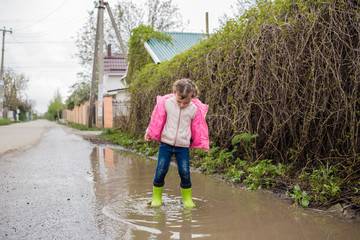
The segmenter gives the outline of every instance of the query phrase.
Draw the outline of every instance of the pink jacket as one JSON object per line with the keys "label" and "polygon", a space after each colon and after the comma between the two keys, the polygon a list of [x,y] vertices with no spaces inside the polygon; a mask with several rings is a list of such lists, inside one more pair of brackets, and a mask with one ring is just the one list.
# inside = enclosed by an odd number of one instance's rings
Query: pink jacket
{"label": "pink jacket", "polygon": [[[199,149],[209,149],[209,144],[208,127],[206,123],[205,117],[208,110],[208,105],[203,104],[199,99],[193,97],[192,102],[197,108],[197,112],[195,117],[191,124],[191,137],[193,141],[190,146],[190,148]],[[163,96],[157,96],[157,103],[152,114],[150,123],[147,130],[147,135],[152,139],[161,142],[161,134],[163,130],[166,121],[165,102],[168,99],[174,96],[174,94],[170,94]]]}

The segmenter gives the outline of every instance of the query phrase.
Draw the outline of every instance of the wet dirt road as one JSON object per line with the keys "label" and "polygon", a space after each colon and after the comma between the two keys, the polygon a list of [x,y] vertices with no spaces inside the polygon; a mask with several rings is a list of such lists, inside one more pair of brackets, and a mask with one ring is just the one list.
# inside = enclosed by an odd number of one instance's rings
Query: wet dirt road
{"label": "wet dirt road", "polygon": [[81,137],[65,131],[63,127],[55,125],[46,130],[37,145],[19,154],[14,152],[0,157],[0,189],[1,193],[0,208],[0,239],[214,239],[360,239],[360,222],[347,222],[333,218],[325,213],[301,209],[294,207],[270,194],[256,191],[249,191],[233,187],[211,177],[192,172],[193,195],[196,208],[189,210],[182,207],[178,173],[175,167],[171,167],[166,180],[163,197],[163,206],[156,208],[150,208],[146,205],[152,198],[152,181],[156,164],[155,160],[105,146],[96,146],[86,141]]}
{"label": "wet dirt road", "polygon": [[29,122],[12,124],[8,125],[0,126],[0,156],[5,154],[11,152],[17,151],[18,153],[27,149],[36,144],[40,139],[44,131],[54,125],[55,123],[45,120],[38,120]]}

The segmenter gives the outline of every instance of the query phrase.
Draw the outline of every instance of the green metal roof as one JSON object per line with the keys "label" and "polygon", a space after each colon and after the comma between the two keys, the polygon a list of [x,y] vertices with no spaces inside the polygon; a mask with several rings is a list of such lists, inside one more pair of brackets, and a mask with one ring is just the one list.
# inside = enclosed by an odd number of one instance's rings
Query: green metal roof
{"label": "green metal roof", "polygon": [[171,60],[174,56],[180,53],[185,51],[191,47],[199,43],[206,38],[206,35],[201,33],[194,33],[172,32],[163,32],[166,34],[171,36],[172,40],[172,44],[166,40],[166,42],[157,40],[158,39],[152,38],[144,43],[145,47],[149,53],[156,64],[167,60]]}

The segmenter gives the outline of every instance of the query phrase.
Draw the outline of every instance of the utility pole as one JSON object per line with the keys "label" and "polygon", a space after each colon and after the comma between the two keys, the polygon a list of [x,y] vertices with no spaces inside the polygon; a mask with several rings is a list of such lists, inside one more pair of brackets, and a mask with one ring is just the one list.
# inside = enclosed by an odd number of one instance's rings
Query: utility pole
{"label": "utility pole", "polygon": [[207,11],[205,15],[206,29],[206,35],[209,39],[209,18],[208,13]]}
{"label": "utility pole", "polygon": [[127,49],[123,41],[119,31],[117,27],[110,7],[108,3],[103,0],[99,0],[97,23],[96,33],[95,40],[95,46],[93,66],[92,73],[92,77],[89,106],[88,125],[90,127],[92,127],[93,123],[95,95],[96,79],[97,71],[99,79],[98,84],[98,98],[97,121],[97,127],[102,128],[103,126],[103,85],[104,69],[103,48],[104,36],[103,31],[104,25],[103,21],[104,17],[104,10],[106,6],[114,29],[122,51],[125,57],[127,53]]}
{"label": "utility pole", "polygon": [[4,27],[4,29],[0,29],[3,33],[2,48],[1,66],[0,75],[0,119],[3,119],[3,110],[4,92],[4,81],[3,77],[4,71],[4,57],[5,47],[4,49],[5,43],[5,36],[6,32],[8,32],[12,34],[12,29],[8,30]]}
{"label": "utility pole", "polygon": [[120,44],[121,49],[125,57],[127,54],[127,49],[123,41],[120,33],[118,29],[115,21],[110,7],[108,3],[109,2],[104,2],[104,3],[106,7],[111,20],[112,25],[114,29],[118,40]]}
{"label": "utility pole", "polygon": [[104,23],[104,9],[105,9],[103,0],[99,0],[100,5],[99,8],[99,37],[99,44],[98,65],[99,67],[98,72],[99,77],[98,88],[98,106],[97,127],[102,129],[103,125],[103,87],[104,67],[103,51],[104,39],[103,29]]}
{"label": "utility pole", "polygon": [[[104,8],[102,0],[99,1],[100,5],[98,7],[97,25],[96,30],[95,43],[94,56],[92,74],[92,80],[91,85],[89,110],[88,121],[88,126],[92,128],[94,120],[94,113],[95,107],[94,109],[95,95],[96,79],[97,71],[97,67],[99,67],[99,72],[98,99],[100,99],[101,94],[101,106],[98,100],[98,113],[96,117],[99,121],[99,109],[101,108],[101,117],[102,115],[102,98],[103,94],[102,89],[103,75],[103,61],[102,57],[103,53],[102,54],[103,48],[103,12]],[[100,65],[102,65],[102,74],[100,71]],[[100,123],[102,124],[102,117]],[[102,88],[100,92],[100,87]],[[101,86],[100,85],[101,82]]]}

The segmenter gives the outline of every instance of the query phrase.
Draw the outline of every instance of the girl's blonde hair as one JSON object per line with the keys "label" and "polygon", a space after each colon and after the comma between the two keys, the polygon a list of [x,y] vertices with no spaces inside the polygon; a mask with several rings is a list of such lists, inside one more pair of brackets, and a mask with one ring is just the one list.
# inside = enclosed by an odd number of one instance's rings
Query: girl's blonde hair
{"label": "girl's blonde hair", "polygon": [[176,93],[181,96],[182,99],[187,98],[189,95],[191,98],[195,98],[198,97],[199,93],[200,93],[199,90],[192,80],[188,79],[180,79],[176,81],[175,81],[173,85],[173,92]]}

